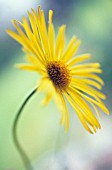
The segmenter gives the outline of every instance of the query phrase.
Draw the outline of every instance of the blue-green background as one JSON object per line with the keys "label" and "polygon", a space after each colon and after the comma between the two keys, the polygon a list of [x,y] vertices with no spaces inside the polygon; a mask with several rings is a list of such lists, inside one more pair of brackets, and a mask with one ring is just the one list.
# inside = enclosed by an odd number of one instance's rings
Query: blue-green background
{"label": "blue-green background", "polygon": [[103,91],[107,96],[106,104],[110,111],[110,116],[105,115],[102,112],[100,120],[102,127],[95,135],[91,135],[86,132],[79,121],[71,107],[68,105],[71,121],[69,132],[65,134],[64,127],[59,126],[60,115],[53,101],[47,106],[43,108],[40,104],[41,101],[44,96],[43,94],[37,94],[33,96],[29,103],[25,108],[18,127],[18,134],[21,144],[25,149],[29,156],[35,169],[58,170],[68,169],[71,170],[79,170],[83,169],[92,170],[100,170],[105,169],[112,170],[112,120],[111,113],[112,105],[111,107],[112,99],[111,95],[112,89],[112,0],[57,0],[0,0],[0,68],[0,170],[25,170],[20,157],[14,145],[11,132],[13,121],[17,111],[25,97],[36,84],[39,77],[37,73],[21,71],[14,68],[14,64],[23,62],[24,56],[21,50],[21,46],[19,44],[9,37],[5,30],[8,28],[14,29],[11,22],[12,19],[17,19],[21,21],[21,18],[24,14],[27,18],[27,11],[32,8],[37,9],[38,5],[45,11],[46,19],[48,21],[47,14],[49,9],[53,9],[54,13],[53,22],[54,22],[56,33],[58,30],[58,26],[62,24],[67,24],[66,37],[68,43],[72,35],[76,34],[78,38],[82,40],[82,43],[78,53],[84,53],[89,52],[93,56],[92,61],[96,61],[101,63],[103,71],[102,77],[105,82],[105,85]]}

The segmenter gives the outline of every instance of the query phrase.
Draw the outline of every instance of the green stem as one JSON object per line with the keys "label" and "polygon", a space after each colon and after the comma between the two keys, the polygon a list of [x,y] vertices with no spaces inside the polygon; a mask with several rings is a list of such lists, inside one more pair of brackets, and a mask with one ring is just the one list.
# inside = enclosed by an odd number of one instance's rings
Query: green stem
{"label": "green stem", "polygon": [[24,165],[25,166],[27,170],[33,170],[33,168],[27,155],[24,150],[21,146],[21,145],[18,140],[17,132],[17,128],[18,122],[20,118],[20,116],[25,106],[28,101],[33,95],[37,90],[37,86],[34,90],[29,93],[29,95],[28,95],[23,103],[20,108],[19,111],[18,111],[14,121],[13,126],[12,132],[13,138],[15,145],[18,150],[18,151],[20,154],[23,161]]}

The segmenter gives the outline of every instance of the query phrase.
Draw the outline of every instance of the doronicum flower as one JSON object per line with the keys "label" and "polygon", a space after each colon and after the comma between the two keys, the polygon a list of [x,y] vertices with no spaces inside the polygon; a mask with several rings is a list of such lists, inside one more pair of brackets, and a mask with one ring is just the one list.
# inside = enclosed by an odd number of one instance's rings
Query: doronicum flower
{"label": "doronicum flower", "polygon": [[97,129],[101,128],[100,124],[95,115],[99,116],[99,109],[100,109],[107,114],[109,114],[108,110],[102,101],[107,97],[102,93],[100,91],[104,83],[102,79],[97,75],[102,72],[99,63],[87,63],[83,62],[91,57],[90,54],[84,54],[74,57],[80,45],[81,41],[77,40],[76,36],[73,36],[66,49],[65,46],[65,30],[66,26],[64,25],[60,26],[58,32],[56,39],[56,44],[55,41],[55,34],[54,27],[52,21],[53,11],[49,9],[49,15],[48,30],[46,27],[44,12],[38,7],[37,13],[33,8],[31,12],[28,11],[29,21],[24,17],[22,18],[22,22],[16,21],[18,20],[13,20],[13,24],[18,32],[16,33],[11,30],[7,29],[7,33],[13,38],[17,41],[23,46],[23,50],[27,57],[27,63],[23,64],[18,64],[17,67],[26,70],[35,71],[41,75],[41,79],[40,79],[38,87],[38,91],[45,92],[45,98],[42,104],[47,104],[53,98],[55,99],[57,107],[61,113],[61,118],[60,123],[63,124],[65,123],[65,129],[68,130],[69,126],[69,115],[66,103],[67,100],[73,108],[86,130],[92,133],[97,131]]}

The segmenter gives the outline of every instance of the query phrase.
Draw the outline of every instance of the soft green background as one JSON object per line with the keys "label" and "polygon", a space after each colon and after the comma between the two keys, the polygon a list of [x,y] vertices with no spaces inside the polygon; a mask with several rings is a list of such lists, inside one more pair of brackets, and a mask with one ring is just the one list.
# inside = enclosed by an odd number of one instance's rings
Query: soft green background
{"label": "soft green background", "polygon": [[[39,78],[38,73],[27,72],[15,69],[14,64],[19,62],[23,62],[24,55],[21,51],[21,46],[7,35],[5,31],[7,27],[13,29],[11,22],[11,19],[16,19],[20,20],[23,15],[27,16],[27,11],[32,8],[37,9],[38,4],[45,10],[46,18],[47,19],[47,13],[49,9],[54,9],[54,17],[53,21],[57,32],[59,24],[67,24],[66,37],[67,41],[75,34],[83,41],[78,53],[83,53],[90,52],[93,56],[92,60],[100,62],[102,66],[103,72],[102,78],[105,80],[105,86],[102,91],[107,95],[106,104],[110,110],[111,114],[112,105],[111,107],[112,99],[111,95],[112,87],[112,20],[112,0],[81,0],[68,0],[70,1],[62,0],[39,0],[41,1],[33,0],[0,0],[0,12],[1,10],[0,19],[0,170],[20,170],[24,169],[21,159],[13,143],[11,133],[12,124],[17,111],[25,97],[34,86]],[[85,169],[100,170],[101,166],[107,168],[106,164],[111,168],[107,170],[112,170],[112,163],[106,160],[112,160],[112,119],[111,115],[107,116],[101,113],[100,121],[103,128],[96,133],[98,134],[92,135],[88,134],[83,128],[71,107],[68,105],[71,121],[70,129],[68,133],[65,133],[64,128],[59,126],[60,115],[53,101],[47,106],[43,108],[40,104],[44,96],[43,94],[39,94],[37,93],[30,101],[24,110],[18,128],[18,134],[21,144],[26,150],[36,169],[63,170],[65,162],[67,165],[69,170],[76,169],[76,170]],[[102,162],[106,162],[104,166],[102,164]],[[64,161],[65,157],[67,161]]]}

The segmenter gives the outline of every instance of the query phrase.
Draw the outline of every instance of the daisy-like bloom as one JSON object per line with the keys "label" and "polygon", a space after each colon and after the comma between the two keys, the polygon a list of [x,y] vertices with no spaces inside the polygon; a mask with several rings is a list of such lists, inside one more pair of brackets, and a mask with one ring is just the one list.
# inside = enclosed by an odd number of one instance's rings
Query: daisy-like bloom
{"label": "daisy-like bloom", "polygon": [[8,34],[17,41],[23,46],[23,50],[27,57],[27,63],[23,64],[16,65],[21,69],[35,71],[41,75],[41,78],[39,82],[38,89],[39,92],[45,92],[45,98],[42,104],[47,104],[53,98],[55,99],[57,107],[61,113],[61,118],[60,123],[63,124],[65,123],[65,129],[68,130],[69,124],[69,115],[66,103],[67,100],[73,108],[78,117],[87,131],[93,133],[97,131],[97,129],[101,128],[100,124],[95,115],[95,114],[99,115],[99,109],[100,109],[107,114],[109,114],[108,110],[102,101],[107,97],[100,92],[101,88],[104,83],[103,80],[96,74],[102,73],[99,63],[85,63],[84,61],[90,58],[90,54],[85,54],[74,57],[80,45],[81,41],[77,39],[74,35],[66,48],[65,47],[65,31],[66,25],[59,26],[58,34],[56,38],[56,43],[55,40],[55,34],[54,27],[52,21],[53,11],[49,9],[49,15],[48,30],[46,27],[44,12],[38,7],[37,13],[33,8],[31,12],[28,11],[29,21],[24,17],[22,18],[22,22],[16,21],[18,20],[13,20],[13,24],[18,32],[16,33],[11,30],[7,30]]}

